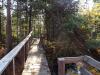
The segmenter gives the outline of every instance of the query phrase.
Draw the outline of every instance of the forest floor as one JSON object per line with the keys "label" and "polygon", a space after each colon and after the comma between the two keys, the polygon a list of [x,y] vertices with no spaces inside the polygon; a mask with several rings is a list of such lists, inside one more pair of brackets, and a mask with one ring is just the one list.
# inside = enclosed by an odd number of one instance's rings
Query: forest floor
{"label": "forest floor", "polygon": [[32,46],[32,47],[29,53],[28,52],[28,57],[25,64],[24,69],[22,73],[22,75],[51,75],[50,72],[49,67],[48,69],[48,64],[46,59],[46,55],[45,57],[43,49],[39,46],[39,41],[41,40],[37,39]]}

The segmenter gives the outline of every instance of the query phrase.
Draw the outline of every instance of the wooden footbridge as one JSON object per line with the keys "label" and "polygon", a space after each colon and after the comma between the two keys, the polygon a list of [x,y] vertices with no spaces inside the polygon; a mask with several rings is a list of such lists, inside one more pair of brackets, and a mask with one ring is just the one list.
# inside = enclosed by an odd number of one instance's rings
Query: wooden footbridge
{"label": "wooden footbridge", "polygon": [[[67,72],[65,72],[65,68],[66,67],[65,64],[71,64],[73,63],[76,64],[77,67],[78,67],[78,71],[79,71],[79,73],[77,73],[77,75],[94,75],[94,74],[93,74],[87,70],[88,66],[90,65],[91,66],[94,67],[95,69],[100,70],[100,62],[95,60],[95,59],[91,58],[91,57],[86,55],[85,56],[79,56],[79,57],[63,57],[63,58],[58,58],[58,75],[66,75],[67,74]],[[68,75],[70,75],[68,74]],[[95,75],[96,75],[96,74]]]}
{"label": "wooden footbridge", "polygon": [[[37,45],[33,47],[32,44],[32,32],[30,32],[28,36],[14,48],[6,55],[0,60],[0,75],[51,75],[48,66],[44,53],[42,51],[42,55],[40,51],[37,51],[38,47],[38,43],[34,45]],[[66,57],[58,58],[58,75],[69,75],[66,71],[65,73],[65,68],[66,68],[65,64],[69,64],[73,63],[77,64],[78,67],[79,65],[79,69],[80,73],[76,75],[95,75],[93,74],[87,70],[87,65],[93,66],[95,68],[99,70],[100,70],[100,62],[98,61],[97,61],[89,56],[85,55],[86,56],[74,57]],[[7,71],[11,71],[11,74],[7,74]],[[23,68],[20,68],[21,67],[19,66],[24,66]],[[33,73],[33,71],[35,65],[35,69]],[[21,71],[19,71],[19,69],[23,70]],[[34,62],[36,61],[38,60],[38,62]],[[18,59],[22,58],[21,59],[21,60]],[[19,64],[19,65],[17,64],[18,62]],[[25,67],[24,65],[22,64],[25,64]],[[28,51],[31,50],[33,51]],[[41,69],[40,67],[41,65]],[[44,65],[46,66],[43,66]]]}

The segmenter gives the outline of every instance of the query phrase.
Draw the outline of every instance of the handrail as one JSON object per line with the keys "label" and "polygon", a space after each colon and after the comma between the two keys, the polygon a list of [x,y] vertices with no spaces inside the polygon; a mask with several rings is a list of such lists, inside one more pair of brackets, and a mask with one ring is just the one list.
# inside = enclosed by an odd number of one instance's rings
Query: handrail
{"label": "handrail", "polygon": [[94,67],[99,70],[100,70],[100,62],[94,59],[89,56],[85,55],[83,60],[88,64]]}
{"label": "handrail", "polygon": [[32,30],[27,37],[15,47],[6,55],[0,60],[0,75],[3,73],[3,72],[7,67],[10,63],[12,60],[13,62],[14,57],[15,58],[22,48],[27,42],[30,38],[32,34]]}
{"label": "handrail", "polygon": [[86,69],[87,68],[81,67],[80,69],[81,75],[94,75]]}
{"label": "handrail", "polygon": [[[58,58],[58,75],[65,75],[65,64],[76,63],[77,64],[79,62],[86,63],[94,67],[99,70],[100,70],[100,62],[96,60],[89,56],[85,55],[86,56],[73,57],[66,57]],[[90,72],[89,72],[84,66],[80,68],[80,70],[82,73],[82,75],[94,75]]]}

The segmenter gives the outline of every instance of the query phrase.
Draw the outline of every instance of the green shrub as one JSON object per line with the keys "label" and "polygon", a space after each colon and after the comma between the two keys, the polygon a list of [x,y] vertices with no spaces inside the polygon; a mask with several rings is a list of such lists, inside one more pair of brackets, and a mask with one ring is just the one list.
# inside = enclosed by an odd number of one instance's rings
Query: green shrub
{"label": "green shrub", "polygon": [[100,48],[100,38],[99,40],[93,39],[87,41],[87,46],[90,48]]}

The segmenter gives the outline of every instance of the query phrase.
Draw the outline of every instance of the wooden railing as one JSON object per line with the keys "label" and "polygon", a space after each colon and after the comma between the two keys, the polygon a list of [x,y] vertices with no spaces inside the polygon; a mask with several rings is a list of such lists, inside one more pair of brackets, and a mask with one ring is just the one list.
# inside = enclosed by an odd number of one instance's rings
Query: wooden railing
{"label": "wooden railing", "polygon": [[74,63],[76,64],[81,62],[83,64],[80,69],[81,75],[94,75],[86,69],[86,66],[89,65],[99,70],[100,70],[100,62],[96,60],[89,56],[85,55],[86,56],[74,57],[68,57],[58,58],[58,75],[65,75],[65,64],[69,64]]}
{"label": "wooden railing", "polygon": [[[30,48],[31,38],[32,32],[30,32],[28,36],[21,42],[15,47],[6,55],[0,60],[0,75],[17,75],[22,74],[17,72],[22,72],[18,70],[23,68],[22,67],[23,67],[24,67],[25,59],[26,61],[27,54]],[[23,66],[21,67],[19,66]]]}

